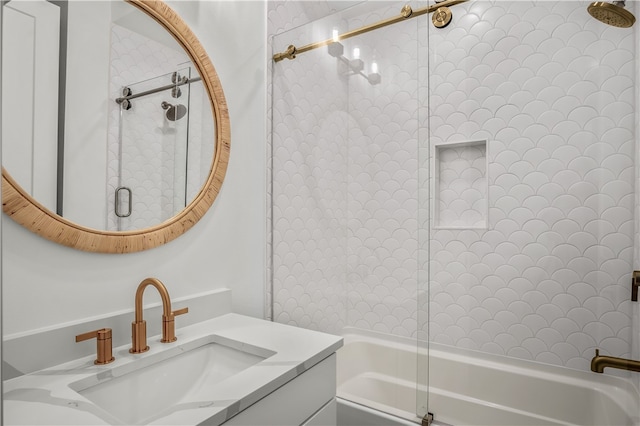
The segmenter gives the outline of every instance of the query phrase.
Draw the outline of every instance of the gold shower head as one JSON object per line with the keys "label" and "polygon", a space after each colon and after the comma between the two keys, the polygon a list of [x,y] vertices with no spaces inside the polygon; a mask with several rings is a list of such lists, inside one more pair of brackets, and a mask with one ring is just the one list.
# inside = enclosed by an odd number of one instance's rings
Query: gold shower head
{"label": "gold shower head", "polygon": [[627,28],[632,26],[636,20],[633,14],[624,8],[625,2],[623,1],[616,1],[612,3],[599,1],[591,3],[588,7],[588,11],[591,16],[600,21],[606,24],[621,28]]}

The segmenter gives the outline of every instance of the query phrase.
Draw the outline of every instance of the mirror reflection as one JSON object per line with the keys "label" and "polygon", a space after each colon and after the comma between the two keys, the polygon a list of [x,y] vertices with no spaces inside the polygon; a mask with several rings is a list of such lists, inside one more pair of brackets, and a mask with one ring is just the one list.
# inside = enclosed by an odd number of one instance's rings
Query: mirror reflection
{"label": "mirror reflection", "polygon": [[188,56],[168,32],[152,18],[124,2],[77,1],[61,2],[13,0],[3,5],[3,103],[2,150],[3,165],[22,188],[48,209],[79,225],[99,230],[120,231],[142,229],[162,223],[182,211],[200,191],[209,174],[214,153],[215,127],[207,93]]}

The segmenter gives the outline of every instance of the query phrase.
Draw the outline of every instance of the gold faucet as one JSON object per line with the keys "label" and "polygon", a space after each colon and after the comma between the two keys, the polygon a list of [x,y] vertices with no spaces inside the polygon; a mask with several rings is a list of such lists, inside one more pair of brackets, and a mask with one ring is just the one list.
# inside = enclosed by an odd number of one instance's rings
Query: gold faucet
{"label": "gold faucet", "polygon": [[148,350],[146,334],[146,322],[143,318],[143,308],[142,303],[144,291],[148,285],[154,286],[159,292],[163,303],[162,330],[162,343],[167,343],[176,341],[174,320],[175,316],[187,313],[189,308],[183,308],[176,311],[171,311],[171,303],[167,289],[162,282],[154,278],[146,278],[138,286],[135,297],[135,320],[132,324],[132,348],[128,351],[131,353],[142,353]]}
{"label": "gold faucet", "polygon": [[603,373],[604,368],[608,367],[640,372],[640,361],[614,357],[608,356],[603,356],[599,355],[599,351],[597,348],[595,351],[595,355],[592,359],[591,364],[591,371],[598,373]]}
{"label": "gold faucet", "polygon": [[97,341],[96,361],[95,359],[94,364],[101,365],[113,362],[115,359],[112,354],[112,332],[111,328],[101,328],[103,329],[96,330],[78,335],[75,337],[76,343],[84,341],[95,337]]}

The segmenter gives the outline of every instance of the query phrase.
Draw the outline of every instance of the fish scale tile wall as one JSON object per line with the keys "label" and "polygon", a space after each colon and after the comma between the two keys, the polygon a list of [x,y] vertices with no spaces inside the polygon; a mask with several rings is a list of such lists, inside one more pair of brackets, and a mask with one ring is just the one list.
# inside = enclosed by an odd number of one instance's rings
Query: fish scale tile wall
{"label": "fish scale tile wall", "polygon": [[[365,72],[369,72],[369,64],[376,59],[382,79],[380,84],[372,85],[362,76],[348,76],[349,89],[347,93],[349,113],[355,122],[350,129],[347,183],[348,216],[347,267],[348,304],[346,325],[404,336],[415,335],[417,319],[418,266],[417,262],[418,198],[418,100],[415,94],[418,88],[418,69],[415,65],[415,54],[418,49],[415,23],[409,22],[407,26],[386,28],[367,34],[366,40],[345,40],[347,55],[357,46],[366,65]],[[398,6],[389,6],[350,20],[349,27],[356,28],[398,13]]]}
{"label": "fish scale tile wall", "polygon": [[[281,322],[337,333],[344,327],[345,296],[346,214],[347,131],[351,118],[345,113],[347,106],[343,94],[347,86],[335,73],[335,68],[323,61],[315,62],[312,55],[300,61],[291,62],[285,72],[274,74],[273,111],[274,128],[273,137],[273,236],[277,249],[273,251],[274,274],[274,317]],[[316,69],[317,73],[304,73],[307,68]],[[321,109],[322,114],[313,112]]]}
{"label": "fish scale tile wall", "polygon": [[430,334],[432,341],[588,370],[595,346],[617,356],[629,356],[631,336],[631,304],[629,300],[629,279],[633,264],[635,149],[635,90],[634,31],[608,27],[588,17],[585,2],[476,2],[463,5],[453,28],[431,32],[430,117],[430,143],[484,138],[489,141],[489,229],[485,231],[432,230],[430,246]]}
{"label": "fish scale tile wall", "polygon": [[[632,307],[629,298],[629,278],[633,267],[635,186],[636,29],[623,30],[603,25],[588,16],[585,1],[541,2],[476,1],[454,6],[454,22],[442,31],[411,22],[358,38],[364,62],[377,58],[383,83],[373,87],[363,79],[338,76],[333,58],[323,52],[312,52],[274,66],[273,77],[273,303],[275,320],[335,332],[346,326],[426,338],[439,343],[587,370],[595,347],[613,356],[630,356]],[[439,143],[487,140],[487,229],[438,229],[433,227],[432,148]],[[278,18],[286,18],[286,3],[279,3],[269,11],[269,28],[287,28]],[[324,179],[325,186],[299,175],[307,166]],[[397,6],[372,13],[391,17]],[[372,18],[363,16],[353,19],[351,28]],[[324,249],[303,255],[316,245]],[[334,134],[318,132],[329,127]]]}
{"label": "fish scale tile wall", "polygon": [[[365,78],[340,74],[336,58],[326,61],[327,51],[321,50],[302,56],[274,71],[273,194],[274,318],[278,321],[339,333],[344,325],[371,328],[383,332],[410,335],[416,329],[417,251],[416,231],[417,227],[417,101],[412,94],[417,90],[416,68],[408,71],[394,64],[385,69],[389,77],[386,91],[374,90]],[[407,60],[417,50],[417,42],[407,33],[404,53]],[[299,44],[309,41],[292,33],[288,33],[286,42]],[[388,43],[384,31],[377,35],[379,44]],[[402,131],[391,133],[387,129],[396,127]],[[324,251],[317,250],[315,246],[326,247]],[[310,169],[312,177],[304,177]],[[346,44],[346,51],[355,46]],[[305,207],[296,210],[296,203]],[[294,274],[297,268],[302,276]]]}

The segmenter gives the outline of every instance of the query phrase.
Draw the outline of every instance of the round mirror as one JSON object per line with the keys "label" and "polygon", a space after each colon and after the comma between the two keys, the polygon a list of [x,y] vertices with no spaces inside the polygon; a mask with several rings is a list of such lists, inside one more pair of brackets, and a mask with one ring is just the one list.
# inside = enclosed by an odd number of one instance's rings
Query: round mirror
{"label": "round mirror", "polygon": [[216,198],[226,171],[229,152],[229,118],[221,85],[211,62],[196,38],[176,13],[161,1],[133,0],[126,2],[61,2],[12,0],[3,4],[2,113],[3,211],[20,224],[48,239],[78,249],[97,252],[123,253],[143,250],[161,245],[181,235],[201,218]]}

